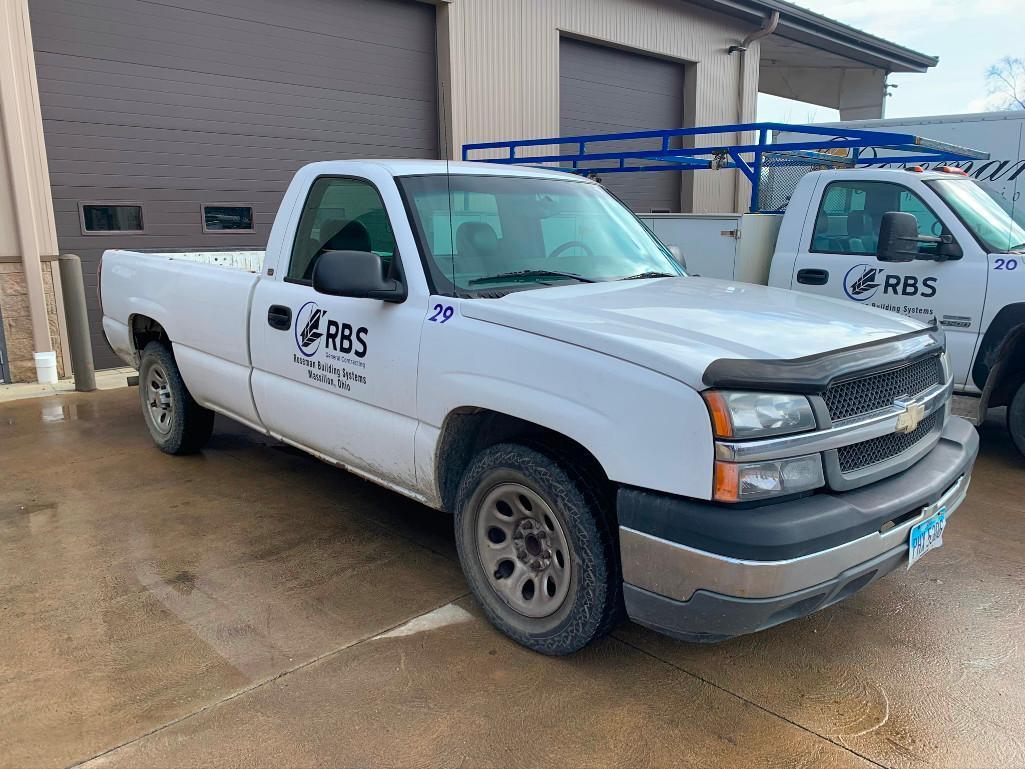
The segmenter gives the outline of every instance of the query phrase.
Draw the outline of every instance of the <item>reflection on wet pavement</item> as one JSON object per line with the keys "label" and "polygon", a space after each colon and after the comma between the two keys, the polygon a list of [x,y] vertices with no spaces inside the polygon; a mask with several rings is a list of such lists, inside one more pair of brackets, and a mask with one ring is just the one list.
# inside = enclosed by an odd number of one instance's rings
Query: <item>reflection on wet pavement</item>
{"label": "reflection on wet pavement", "polygon": [[455,561],[450,518],[277,445],[270,440],[221,419],[209,448],[195,457],[171,458],[153,448],[139,416],[135,389],[1,404],[0,419],[0,766],[138,765],[659,766],[671,764],[761,766],[1025,766],[1025,616],[1025,507],[1019,487],[1025,468],[998,424],[983,425],[983,452],[967,502],[952,520],[942,549],[837,606],[797,622],[715,646],[685,645],[628,624],[593,649],[558,661],[526,652],[490,628],[469,597]]}

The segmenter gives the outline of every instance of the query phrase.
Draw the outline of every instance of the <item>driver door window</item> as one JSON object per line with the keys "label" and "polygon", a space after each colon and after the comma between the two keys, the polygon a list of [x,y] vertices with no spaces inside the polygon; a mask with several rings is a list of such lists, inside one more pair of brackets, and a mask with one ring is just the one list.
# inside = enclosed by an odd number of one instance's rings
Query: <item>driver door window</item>
{"label": "driver door window", "polygon": [[383,269],[387,277],[395,251],[395,239],[382,201],[376,189],[368,182],[359,179],[323,177],[313,183],[296,231],[286,281],[310,284],[316,262],[323,253],[334,250],[371,251],[381,257]]}
{"label": "driver door window", "polygon": [[[832,182],[825,190],[816,219],[810,251],[814,253],[834,253],[873,256],[877,255],[879,230],[883,214],[892,211],[910,213],[916,217],[919,236],[939,236],[942,232],[941,222],[918,195],[903,186],[887,182]],[[918,248],[920,254],[934,253],[937,247],[936,243],[920,243]]]}

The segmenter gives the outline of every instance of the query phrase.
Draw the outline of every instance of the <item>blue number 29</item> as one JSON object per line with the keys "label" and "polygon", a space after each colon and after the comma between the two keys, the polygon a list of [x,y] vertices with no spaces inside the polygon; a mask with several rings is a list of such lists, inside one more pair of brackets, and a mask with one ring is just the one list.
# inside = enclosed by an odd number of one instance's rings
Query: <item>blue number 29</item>
{"label": "blue number 29", "polygon": [[434,313],[428,318],[432,322],[444,323],[451,319],[454,313],[454,307],[438,304],[437,304],[433,306]]}

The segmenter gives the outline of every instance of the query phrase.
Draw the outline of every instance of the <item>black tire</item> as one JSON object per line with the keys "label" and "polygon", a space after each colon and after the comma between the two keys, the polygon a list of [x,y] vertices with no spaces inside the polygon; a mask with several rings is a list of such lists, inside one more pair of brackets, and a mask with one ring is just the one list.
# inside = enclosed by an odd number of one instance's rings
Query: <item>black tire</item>
{"label": "black tire", "polygon": [[[549,655],[565,655],[578,650],[611,631],[623,617],[621,579],[615,525],[595,489],[567,464],[561,463],[541,451],[517,444],[500,444],[485,449],[475,457],[463,476],[456,499],[455,526],[458,555],[469,586],[491,622],[511,639],[535,651]],[[514,500],[521,489],[527,490],[519,503],[505,504],[510,513],[506,528],[501,503],[511,494]],[[513,530],[512,545],[491,536]],[[536,537],[534,551],[529,548],[531,535]],[[527,598],[527,582],[534,584]],[[514,589],[519,582],[524,586],[522,592]],[[535,501],[523,506],[528,496]],[[520,550],[510,555],[509,548]]]}
{"label": "black tire", "polygon": [[1013,442],[1019,453],[1025,456],[1025,383],[1021,383],[1007,409],[1006,419],[1007,427]]}
{"label": "black tire", "polygon": [[144,420],[155,443],[165,453],[176,455],[189,454],[200,450],[208,441],[212,432],[215,413],[197,404],[189,392],[182,379],[172,351],[162,343],[154,341],[146,345],[141,356],[139,383],[140,398]]}

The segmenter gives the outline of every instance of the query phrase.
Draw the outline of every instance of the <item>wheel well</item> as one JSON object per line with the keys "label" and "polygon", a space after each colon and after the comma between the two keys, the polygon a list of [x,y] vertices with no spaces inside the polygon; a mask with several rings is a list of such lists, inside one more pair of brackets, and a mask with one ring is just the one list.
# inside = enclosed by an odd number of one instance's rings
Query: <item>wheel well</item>
{"label": "wheel well", "polygon": [[464,473],[475,455],[487,447],[501,443],[517,443],[542,450],[570,470],[578,474],[602,499],[611,501],[615,490],[600,463],[583,445],[552,429],[506,414],[486,409],[466,407],[454,410],[446,418],[438,444],[435,475],[444,510],[454,511],[457,492]]}
{"label": "wheel well", "polygon": [[130,321],[131,333],[133,344],[137,357],[149,342],[156,341],[163,343],[170,349],[170,340],[164,328],[156,321],[148,316],[140,315],[133,315]]}
{"label": "wheel well", "polygon": [[987,408],[1008,405],[1013,398],[1019,387],[1025,380],[1025,324],[1013,330],[1002,343],[990,372],[993,382],[987,382],[988,397],[985,402]]}

